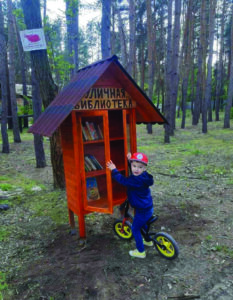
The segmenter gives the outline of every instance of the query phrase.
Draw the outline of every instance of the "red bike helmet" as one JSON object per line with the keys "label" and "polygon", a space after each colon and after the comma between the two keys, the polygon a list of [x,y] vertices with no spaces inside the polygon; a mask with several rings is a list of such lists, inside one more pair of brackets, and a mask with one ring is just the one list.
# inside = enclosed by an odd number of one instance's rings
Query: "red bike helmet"
{"label": "red bike helmet", "polygon": [[130,161],[137,161],[142,163],[146,165],[148,164],[148,160],[147,156],[143,153],[137,152],[138,153],[133,153],[133,154],[130,159]]}

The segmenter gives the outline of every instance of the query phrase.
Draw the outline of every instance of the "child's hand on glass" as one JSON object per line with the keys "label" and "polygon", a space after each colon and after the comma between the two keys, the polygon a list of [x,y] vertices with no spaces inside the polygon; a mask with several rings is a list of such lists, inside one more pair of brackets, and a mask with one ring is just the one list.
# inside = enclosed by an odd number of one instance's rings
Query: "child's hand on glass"
{"label": "child's hand on glass", "polygon": [[106,167],[107,165],[107,168],[111,170],[111,171],[115,169],[116,169],[116,167],[114,163],[110,160],[111,161],[107,162]]}

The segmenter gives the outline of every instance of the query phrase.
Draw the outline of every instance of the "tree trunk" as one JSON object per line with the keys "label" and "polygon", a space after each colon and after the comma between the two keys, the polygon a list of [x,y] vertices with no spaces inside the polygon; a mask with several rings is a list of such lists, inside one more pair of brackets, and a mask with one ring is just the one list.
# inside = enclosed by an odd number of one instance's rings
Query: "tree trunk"
{"label": "tree trunk", "polygon": [[223,4],[221,10],[222,15],[221,16],[221,20],[220,31],[221,29],[220,38],[220,46],[218,62],[217,67],[217,77],[216,82],[217,80],[216,89],[216,96],[215,115],[215,120],[218,121],[219,121],[220,100],[223,82],[223,63],[224,43],[224,28],[225,18],[226,4],[226,0],[223,0]]}
{"label": "tree trunk", "polygon": [[8,136],[7,129],[7,111],[8,113],[7,106],[7,100],[8,102],[7,95],[7,68],[6,55],[7,51],[6,46],[6,39],[4,33],[3,15],[2,6],[2,2],[0,2],[0,66],[1,64],[0,72],[1,94],[2,103],[1,120],[1,124],[2,146],[2,153],[9,153],[10,151]]}
{"label": "tree trunk", "polygon": [[[23,51],[22,42],[21,44],[20,36],[15,16],[13,16],[14,28],[16,36],[18,52],[19,56],[20,69],[21,73],[22,83],[23,89],[24,107],[24,114],[28,114],[28,104],[29,104],[25,96],[27,97],[27,92],[26,73],[26,69],[27,67],[25,59],[25,55]],[[24,128],[28,128],[28,118],[24,118]]]}
{"label": "tree trunk", "polygon": [[[212,86],[212,68],[213,54],[214,48],[213,50],[214,44],[215,23],[215,19],[216,11],[217,0],[213,0],[210,2],[211,4],[209,16],[210,27],[209,34],[209,48],[210,46],[209,52],[208,71],[209,72],[210,70],[210,87],[208,88],[209,94],[207,97],[208,115],[208,121],[211,122],[212,122],[212,92],[211,94]],[[210,62],[210,67],[209,65]],[[208,73],[207,76],[208,78]]]}
{"label": "tree trunk", "polygon": [[230,71],[230,75],[228,88],[228,92],[227,103],[225,107],[224,125],[224,128],[230,128],[230,114],[232,105],[233,95],[233,16],[233,5],[232,3],[232,8],[231,25],[231,58]]}
{"label": "tree trunk", "polygon": [[67,31],[67,41],[68,53],[70,68],[70,74],[71,78],[73,76],[75,72],[77,72],[79,64],[78,53],[78,39],[79,35],[78,28],[78,0],[66,0],[66,11]]}
{"label": "tree trunk", "polygon": [[[51,73],[46,50],[39,50],[30,52],[33,66],[35,71],[36,78],[39,83],[40,87],[40,93],[44,107],[46,108],[54,99],[57,93],[57,88],[53,81]],[[50,140],[51,157],[51,161],[53,170],[54,186],[56,188],[64,188],[65,186],[64,170],[63,166],[62,153],[61,142],[60,137],[58,132],[55,132]],[[40,4],[39,0],[34,0],[33,2],[29,0],[21,0],[24,16],[25,22],[28,29],[37,28],[41,28],[42,26],[40,11]]]}
{"label": "tree trunk", "polygon": [[208,113],[209,111],[208,118],[210,122],[212,119],[211,97],[212,77],[212,69],[213,49],[214,36],[215,24],[215,16],[216,4],[216,0],[210,0],[209,19],[209,53],[207,70],[207,74],[205,90],[205,96],[203,100],[202,107],[202,122],[203,120],[202,127],[202,131],[203,133],[207,133],[207,106],[208,108]]}
{"label": "tree trunk", "polygon": [[[34,70],[33,69],[33,65],[32,68],[32,94],[33,109],[34,119],[34,123],[42,113],[42,101],[40,96],[39,85],[36,79]],[[34,134],[34,148],[36,160],[36,167],[38,168],[42,168],[46,166],[46,162],[44,149],[43,144],[43,137],[37,134]]]}
{"label": "tree trunk", "polygon": [[15,89],[15,63],[14,56],[15,58],[14,49],[15,42],[14,39],[13,16],[12,9],[12,2],[11,0],[7,0],[8,10],[8,37],[9,57],[8,63],[9,67],[9,82],[10,92],[11,104],[12,112],[13,128],[14,142],[16,143],[20,143],[21,141],[19,127],[17,112],[17,103]]}
{"label": "tree trunk", "polygon": [[197,73],[196,88],[196,95],[194,101],[194,106],[192,123],[193,125],[197,125],[199,121],[201,109],[201,101],[203,93],[202,77],[203,78],[204,77],[203,66],[203,60],[205,60],[204,54],[205,42],[205,24],[206,20],[205,15],[206,6],[206,2],[207,1],[203,0],[201,1],[200,22],[200,37],[197,44],[198,44],[198,64],[197,69],[198,69]]}
{"label": "tree trunk", "polygon": [[111,0],[102,0],[102,11],[101,30],[101,45],[102,59],[105,59],[111,56],[111,44],[110,29],[110,25],[111,7]]}
{"label": "tree trunk", "polygon": [[183,70],[182,87],[182,119],[181,128],[183,129],[185,128],[186,110],[186,102],[188,86],[190,72],[191,60],[191,47],[192,41],[193,35],[192,37],[193,29],[193,16],[192,12],[193,4],[192,0],[189,0],[188,4],[188,8],[186,17],[186,21],[183,40],[184,50]]}
{"label": "tree trunk", "polygon": [[129,45],[129,60],[128,71],[131,76],[135,79],[136,73],[136,20],[135,16],[136,12],[135,11],[135,5],[134,0],[128,0],[129,2]]}
{"label": "tree trunk", "polygon": [[128,64],[127,51],[127,45],[125,31],[124,26],[121,15],[120,8],[119,4],[118,3],[117,9],[118,23],[118,27],[120,43],[120,47],[121,59],[122,64],[126,69]]}
{"label": "tree trunk", "polygon": [[168,16],[167,37],[167,47],[166,68],[166,88],[164,106],[164,111],[165,117],[168,122],[169,123],[164,125],[165,130],[164,135],[164,142],[166,143],[170,143],[170,136],[171,116],[171,72],[172,52],[172,4],[173,0],[168,0]]}
{"label": "tree trunk", "polygon": [[[146,2],[147,18],[147,35],[148,55],[148,95],[151,101],[152,101],[153,97],[154,79],[155,58],[155,29],[153,28],[152,13],[151,4],[151,0],[147,0]],[[152,124],[147,124],[147,132],[152,135]]]}
{"label": "tree trunk", "polygon": [[181,0],[175,0],[175,13],[174,28],[173,33],[172,60],[171,81],[172,82],[171,89],[171,124],[170,128],[171,130],[170,135],[174,135],[175,124],[176,112],[177,99],[179,82],[178,65],[179,53],[180,33],[180,25],[181,5]]}

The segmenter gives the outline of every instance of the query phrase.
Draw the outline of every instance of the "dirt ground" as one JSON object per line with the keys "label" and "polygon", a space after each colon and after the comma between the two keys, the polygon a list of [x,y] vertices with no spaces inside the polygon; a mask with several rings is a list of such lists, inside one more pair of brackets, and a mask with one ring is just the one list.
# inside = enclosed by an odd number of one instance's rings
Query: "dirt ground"
{"label": "dirt ground", "polygon": [[[116,207],[113,215],[93,214],[86,217],[87,240],[81,240],[77,235],[70,235],[66,206],[65,191],[53,195],[51,165],[41,170],[34,167],[32,141],[12,145],[12,153],[8,156],[0,154],[1,163],[0,176],[10,175],[16,182],[19,175],[44,185],[45,190],[26,193],[18,188],[12,191],[0,192],[0,203],[8,202],[10,210],[0,212],[0,225],[11,228],[10,234],[5,238],[0,239],[1,263],[1,272],[6,274],[7,288],[0,290],[0,299],[26,299],[67,300],[98,299],[155,300],[176,299],[233,300],[233,188],[232,175],[233,171],[232,152],[232,130],[226,134],[219,127],[205,137],[201,136],[197,129],[189,128],[190,132],[176,133],[176,139],[171,147],[163,145],[160,132],[155,132],[151,138],[159,140],[156,147],[144,139],[145,129],[139,129],[139,149],[148,153],[153,166],[150,170],[156,180],[152,190],[156,212],[160,217],[154,226],[154,230],[166,232],[173,236],[178,243],[180,252],[179,257],[171,261],[162,258],[153,247],[148,247],[146,251],[147,255],[145,259],[131,258],[127,252],[135,248],[134,241],[126,242],[119,239],[113,232],[113,222],[120,215]],[[49,208],[49,201],[55,201],[56,208],[61,204],[62,221],[56,222],[46,213]],[[197,144],[194,150],[186,145],[193,145],[196,136],[203,141],[203,148]],[[42,212],[35,208],[39,200],[44,201]],[[182,164],[175,165],[171,163],[178,160],[178,156],[182,156]],[[201,166],[205,166],[205,172],[200,174]],[[212,139],[216,142],[213,146]],[[184,154],[188,151],[189,155]]]}

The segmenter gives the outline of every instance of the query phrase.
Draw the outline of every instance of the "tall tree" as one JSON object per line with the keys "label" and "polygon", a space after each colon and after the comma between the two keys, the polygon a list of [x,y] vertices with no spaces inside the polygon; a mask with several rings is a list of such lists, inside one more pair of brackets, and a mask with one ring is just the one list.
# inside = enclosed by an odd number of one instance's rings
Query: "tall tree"
{"label": "tall tree", "polygon": [[192,123],[193,125],[197,125],[199,121],[201,109],[201,101],[203,93],[203,85],[202,83],[204,82],[203,78],[205,78],[205,62],[206,34],[205,29],[206,31],[206,2],[205,0],[201,0],[200,19],[200,31],[199,29],[200,35],[197,44],[198,48],[198,52],[197,57],[198,55],[197,68],[196,90],[195,100],[194,98],[194,105]]}
{"label": "tall tree", "polygon": [[129,4],[129,60],[128,71],[131,76],[135,79],[136,73],[136,17],[135,1],[133,0],[128,0]]}
{"label": "tall tree", "polygon": [[232,105],[233,97],[233,5],[232,3],[231,12],[232,10],[231,17],[231,56],[230,71],[230,75],[228,88],[228,92],[227,103],[225,107],[224,124],[224,128],[230,128],[230,114]]}
{"label": "tall tree", "polygon": [[[147,35],[148,55],[148,91],[149,97],[152,102],[153,96],[154,82],[154,78],[155,58],[155,29],[153,25],[152,15],[151,0],[147,0],[146,2],[147,20]],[[147,124],[147,131],[150,135],[152,132],[152,124],[148,123],[150,124]]]}
{"label": "tall tree", "polygon": [[111,42],[110,27],[111,7],[111,0],[101,0],[102,2],[102,11],[101,30],[101,44],[102,60],[111,56]]}
{"label": "tall tree", "polygon": [[202,131],[203,133],[207,133],[207,107],[211,107],[208,109],[209,113],[209,121],[212,121],[211,98],[212,76],[212,70],[213,50],[214,37],[215,27],[215,16],[216,4],[216,0],[210,0],[209,19],[209,53],[208,57],[207,74],[205,89],[205,95],[202,104]]}
{"label": "tall tree", "polygon": [[166,94],[164,106],[164,111],[166,119],[169,123],[163,126],[165,127],[164,140],[165,143],[170,143],[170,136],[171,116],[171,75],[172,55],[172,4],[173,0],[168,0],[168,16],[167,37],[167,44],[166,65]]}
{"label": "tall tree", "polygon": [[1,124],[2,146],[2,152],[5,153],[9,153],[10,151],[8,136],[7,129],[7,103],[8,99],[7,94],[7,52],[6,39],[4,31],[4,20],[2,6],[2,2],[0,2],[0,66],[1,64],[0,73],[0,77],[2,101],[1,120]]}
{"label": "tall tree", "polygon": [[[39,85],[37,79],[36,81],[35,72],[32,65],[32,73],[31,77],[32,85],[32,97],[34,121],[35,122],[41,114],[42,112],[42,101],[40,95]],[[37,134],[34,134],[34,148],[36,160],[36,167],[38,168],[42,168],[46,166],[46,162],[44,149],[43,142],[43,137]]]}
{"label": "tall tree", "polygon": [[21,142],[19,127],[17,112],[17,104],[15,88],[15,56],[14,52],[15,48],[14,46],[15,44],[14,33],[12,5],[12,1],[11,0],[7,0],[8,10],[8,42],[9,58],[8,62],[9,68],[9,84],[10,92],[11,106],[12,112],[13,128],[14,142],[19,143]]}
{"label": "tall tree", "polygon": [[186,17],[185,26],[183,38],[184,52],[183,66],[182,83],[182,119],[181,128],[185,128],[186,110],[186,103],[188,87],[189,78],[190,74],[191,60],[191,50],[193,27],[193,16],[192,12],[193,8],[193,0],[188,0],[188,5]]}
{"label": "tall tree", "polygon": [[145,58],[146,50],[145,52],[146,44],[146,38],[145,40],[146,34],[146,27],[143,21],[144,10],[143,3],[139,8],[138,16],[139,20],[138,27],[138,42],[139,46],[138,53],[138,66],[140,74],[140,86],[142,90],[144,90],[145,78]]}
{"label": "tall tree", "polygon": [[[27,114],[28,114],[28,110],[27,91],[26,72],[27,66],[25,58],[25,55],[23,51],[22,43],[21,43],[19,31],[15,16],[13,16],[13,20],[15,33],[16,37],[18,52],[19,58],[20,68],[22,83],[23,90],[24,106],[24,113]],[[28,118],[24,118],[24,127],[27,128],[28,128]]]}
{"label": "tall tree", "polygon": [[218,121],[219,121],[220,100],[221,90],[222,92],[223,76],[223,62],[224,42],[224,25],[226,17],[225,15],[226,7],[226,0],[223,0],[223,3],[221,8],[222,14],[221,12],[220,31],[220,46],[218,59],[217,68],[217,76],[216,93],[216,97],[215,116],[215,120]]}
{"label": "tall tree", "polygon": [[118,28],[120,43],[120,47],[121,59],[122,65],[126,68],[127,68],[128,60],[127,42],[125,30],[124,24],[122,19],[120,6],[118,3],[117,8],[118,24]]}
{"label": "tall tree", "polygon": [[173,135],[174,133],[175,126],[176,112],[177,99],[179,83],[178,65],[179,59],[179,50],[180,36],[181,28],[180,24],[181,8],[181,0],[175,0],[175,16],[173,34],[172,56],[172,61],[171,80],[172,84],[171,87],[171,123],[170,130],[171,130],[170,134]]}
{"label": "tall tree", "polygon": [[78,21],[78,0],[65,0],[66,4],[66,14],[67,32],[67,36],[68,54],[70,66],[70,72],[71,78],[78,69],[79,65],[78,52],[78,41],[79,35],[78,28],[79,30]]}
{"label": "tall tree", "polygon": [[[37,50],[30,52],[33,66],[35,71],[36,78],[39,83],[40,89],[40,94],[45,108],[53,101],[57,93],[57,87],[54,83],[51,72],[49,64],[46,50]],[[65,188],[65,183],[63,163],[61,145],[60,136],[57,130],[53,135],[50,140],[51,160],[53,171],[54,187],[61,188]],[[25,23],[28,29],[42,28],[42,24],[40,10],[40,0],[29,1],[31,0],[21,0],[21,2],[24,14]]]}

